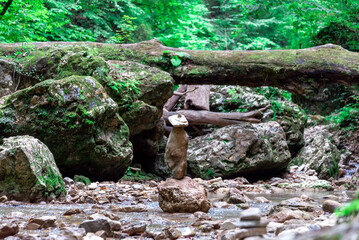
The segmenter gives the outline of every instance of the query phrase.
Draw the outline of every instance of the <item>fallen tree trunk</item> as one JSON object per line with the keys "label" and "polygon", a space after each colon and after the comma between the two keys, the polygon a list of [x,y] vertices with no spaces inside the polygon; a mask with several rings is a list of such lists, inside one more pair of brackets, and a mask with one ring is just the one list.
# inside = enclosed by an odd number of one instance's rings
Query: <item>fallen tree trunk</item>
{"label": "fallen tree trunk", "polygon": [[168,117],[175,115],[179,113],[184,115],[188,121],[190,125],[205,125],[210,124],[220,126],[225,126],[229,125],[236,124],[243,122],[260,123],[263,116],[262,112],[271,106],[268,106],[264,108],[257,111],[253,111],[245,113],[238,112],[234,113],[225,113],[206,111],[182,110],[175,112],[170,112],[163,110],[163,117],[167,124],[169,124]]}
{"label": "fallen tree trunk", "polygon": [[[306,49],[294,50],[228,51],[206,51],[186,50],[166,47],[155,40],[131,44],[111,44],[80,42],[73,43],[69,42],[58,42],[30,43],[26,44],[36,47],[43,47],[69,45],[83,45],[87,47],[97,47],[98,55],[110,60],[126,60],[135,61],[165,69],[170,72],[176,84],[191,84],[240,85],[252,87],[265,86],[272,86],[282,88],[301,95],[309,95],[321,86],[337,83],[348,85],[359,84],[359,53],[347,51],[339,46],[330,44]],[[23,44],[0,44],[0,55],[4,56],[15,52]],[[170,63],[173,58],[181,64],[175,67]]]}

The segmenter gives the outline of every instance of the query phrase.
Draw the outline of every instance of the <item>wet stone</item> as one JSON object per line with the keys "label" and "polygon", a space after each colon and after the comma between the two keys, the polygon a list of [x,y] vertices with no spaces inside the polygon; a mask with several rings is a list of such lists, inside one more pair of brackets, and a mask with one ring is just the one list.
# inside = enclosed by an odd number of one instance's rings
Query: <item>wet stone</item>
{"label": "wet stone", "polygon": [[126,233],[130,235],[139,235],[145,232],[147,227],[148,226],[144,223],[141,223],[137,224],[133,224],[125,226],[123,228],[122,232]]}
{"label": "wet stone", "polygon": [[323,211],[331,213],[333,213],[336,208],[339,208],[343,205],[338,202],[333,200],[327,200],[323,202],[323,207],[322,205]]}
{"label": "wet stone", "polygon": [[43,216],[41,217],[32,219],[31,223],[37,224],[40,225],[40,228],[44,228],[55,227],[56,225],[55,221],[56,221],[57,218],[54,216]]}
{"label": "wet stone", "polygon": [[9,236],[12,236],[18,233],[19,231],[19,226],[15,223],[5,223],[0,225],[0,237],[1,239],[5,238]]}
{"label": "wet stone", "polygon": [[81,223],[79,227],[85,229],[86,233],[96,233],[97,231],[104,230],[109,237],[111,234],[111,227],[107,220],[105,219],[96,219],[94,220],[88,220]]}
{"label": "wet stone", "polygon": [[245,210],[240,213],[240,220],[243,221],[259,221],[261,218],[262,213],[261,213],[260,209],[256,208],[248,208],[250,209]]}
{"label": "wet stone", "polygon": [[67,210],[67,211],[62,215],[67,216],[83,213],[84,212],[80,209],[78,208],[74,208],[72,209]]}

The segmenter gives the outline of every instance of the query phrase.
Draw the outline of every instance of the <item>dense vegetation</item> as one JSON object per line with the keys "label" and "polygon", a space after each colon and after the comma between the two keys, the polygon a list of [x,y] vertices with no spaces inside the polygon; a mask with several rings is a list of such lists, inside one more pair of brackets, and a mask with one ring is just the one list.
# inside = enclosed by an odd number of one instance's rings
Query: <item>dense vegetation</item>
{"label": "dense vegetation", "polygon": [[134,42],[156,38],[162,41],[167,46],[195,49],[236,49],[240,50],[249,49],[302,48],[329,42],[339,44],[353,51],[359,51],[359,2],[355,0],[275,0],[271,1],[255,0],[195,0],[191,1],[179,0],[78,0],[41,0],[37,1],[23,0],[0,0],[0,42],[59,41],[95,41],[115,43],[125,43]]}

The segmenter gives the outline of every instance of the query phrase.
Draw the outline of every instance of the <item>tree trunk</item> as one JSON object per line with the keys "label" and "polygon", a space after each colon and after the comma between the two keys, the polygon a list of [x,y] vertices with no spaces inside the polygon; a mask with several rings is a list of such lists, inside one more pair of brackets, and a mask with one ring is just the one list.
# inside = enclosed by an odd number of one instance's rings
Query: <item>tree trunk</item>
{"label": "tree trunk", "polygon": [[[302,95],[309,95],[321,86],[338,83],[348,85],[359,84],[359,53],[347,51],[339,46],[330,44],[306,49],[294,50],[228,51],[207,51],[187,50],[165,47],[157,39],[133,44],[111,44],[80,42],[73,43],[67,42],[27,43],[33,46],[41,46],[82,45],[98,47],[99,55],[109,60],[120,57],[124,60],[135,61],[164,69],[170,73],[174,79],[176,84],[187,84],[194,85],[198,84],[221,85],[239,85],[252,87],[265,86],[275,86]],[[0,54],[5,55],[22,45],[19,42],[15,44],[0,44]],[[169,60],[175,56],[181,58],[181,64],[175,68]]]}
{"label": "tree trunk", "polygon": [[[168,125],[169,124],[168,117],[179,113],[184,115],[188,121],[190,125],[205,125],[210,124],[220,126],[225,126],[229,125],[236,124],[243,122],[260,123],[263,116],[263,113],[260,111],[253,111],[245,113],[223,113],[206,111],[184,110],[173,112],[163,111],[163,117]],[[260,110],[266,110],[268,107],[265,108]]]}
{"label": "tree trunk", "polygon": [[10,6],[12,4],[13,0],[8,0],[5,5],[1,13],[0,14],[0,18],[5,15],[5,14]]}
{"label": "tree trunk", "polygon": [[[183,96],[179,95],[174,94],[171,98],[168,99],[164,106],[164,109],[168,110],[166,111],[170,111],[174,108],[178,101],[178,100]],[[176,92],[181,93],[182,93],[186,92],[187,88],[187,86],[185,85],[180,85],[177,90]]]}
{"label": "tree trunk", "polygon": [[209,111],[209,103],[210,89],[210,85],[191,85],[189,86],[188,87],[188,92],[185,99],[184,109],[189,110],[189,109],[198,110],[204,110]]}

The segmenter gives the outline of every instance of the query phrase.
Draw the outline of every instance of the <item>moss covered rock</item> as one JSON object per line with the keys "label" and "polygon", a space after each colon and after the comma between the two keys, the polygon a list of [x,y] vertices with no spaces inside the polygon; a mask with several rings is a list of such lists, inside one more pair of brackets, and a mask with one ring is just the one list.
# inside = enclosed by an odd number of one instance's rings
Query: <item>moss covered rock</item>
{"label": "moss covered rock", "polygon": [[128,127],[117,113],[119,107],[106,93],[101,84],[91,77],[72,76],[61,80],[46,80],[34,86],[17,92],[8,97],[3,105],[0,105],[0,137],[28,134],[37,137],[47,145],[54,155],[59,168],[64,175],[71,177],[75,174],[81,174],[96,180],[118,180],[124,173],[131,162],[132,154],[132,146],[128,139],[129,135]]}
{"label": "moss covered rock", "polygon": [[119,113],[130,128],[130,134],[135,135],[140,133],[145,130],[149,130],[154,128],[162,116],[162,110],[165,103],[173,94],[173,85],[171,76],[167,73],[161,70],[134,62],[128,61],[108,61],[111,67],[110,78],[108,78],[102,83],[110,95],[119,105]]}
{"label": "moss covered rock", "polygon": [[30,136],[17,136],[3,139],[3,145],[0,146],[0,194],[8,196],[11,199],[27,201],[31,201],[31,202],[55,198],[66,195],[66,191],[62,176],[57,167],[52,154],[48,148],[42,142],[35,138]]}
{"label": "moss covered rock", "polygon": [[260,173],[268,175],[278,172],[286,168],[290,160],[290,155],[287,144],[285,140],[285,133],[280,125],[274,121],[260,124],[252,124],[246,123],[224,127],[212,133],[195,138],[189,141],[188,153],[187,157],[188,163],[188,172],[193,176],[207,179],[214,177],[236,177],[242,175],[246,176]]}

